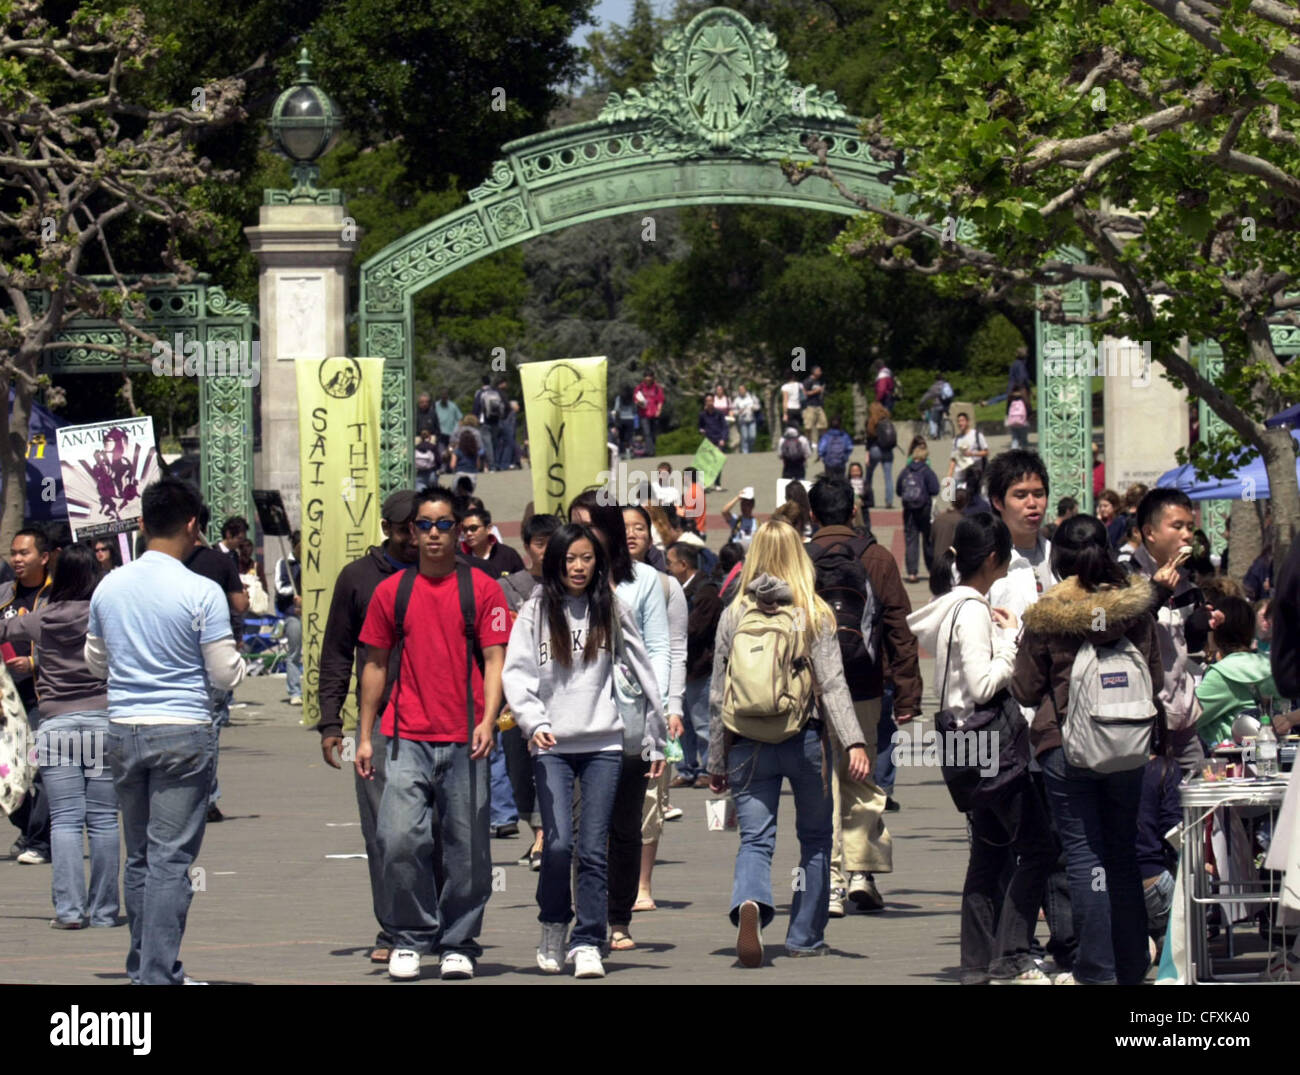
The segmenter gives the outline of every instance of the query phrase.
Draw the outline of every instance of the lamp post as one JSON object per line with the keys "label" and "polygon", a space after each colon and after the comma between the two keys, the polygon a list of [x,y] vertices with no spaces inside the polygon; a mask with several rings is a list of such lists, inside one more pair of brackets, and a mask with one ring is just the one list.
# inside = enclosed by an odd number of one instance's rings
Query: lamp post
{"label": "lamp post", "polygon": [[291,190],[266,190],[264,204],[341,204],[341,191],[317,189],[321,171],[316,161],[331,149],[337,140],[341,124],[337,107],[328,95],[310,77],[312,63],[304,46],[297,62],[299,74],[295,83],[279,95],[272,109],[270,127],[276,149],[293,162]]}

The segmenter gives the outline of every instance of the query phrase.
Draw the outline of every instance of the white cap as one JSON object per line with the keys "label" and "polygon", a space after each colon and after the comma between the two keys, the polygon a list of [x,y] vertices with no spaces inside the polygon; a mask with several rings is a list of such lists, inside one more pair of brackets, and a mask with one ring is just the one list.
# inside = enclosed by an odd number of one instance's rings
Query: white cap
{"label": "white cap", "polygon": [[740,490],[739,498],[743,500],[754,500],[755,496],[753,487],[745,487]]}

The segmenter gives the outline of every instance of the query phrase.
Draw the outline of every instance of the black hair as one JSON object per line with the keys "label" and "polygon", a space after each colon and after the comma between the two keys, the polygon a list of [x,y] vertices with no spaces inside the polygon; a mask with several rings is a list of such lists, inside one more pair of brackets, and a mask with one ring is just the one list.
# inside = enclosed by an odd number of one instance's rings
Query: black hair
{"label": "black hair", "polygon": [[202,503],[198,518],[198,525],[200,533],[206,534],[211,520],[211,509],[206,503]]}
{"label": "black hair", "polygon": [[468,475],[463,474],[456,479],[455,489],[457,493],[461,493],[462,489],[466,492],[472,491],[475,488],[473,479]]}
{"label": "black hair", "polygon": [[619,396],[622,403],[626,404],[630,404],[634,401],[635,391],[634,386],[625,383],[620,390]]}
{"label": "black hair", "polygon": [[699,567],[700,554],[700,546],[687,542],[679,541],[671,544],[665,549],[665,553],[672,552],[679,559],[686,563],[692,571],[697,571]]}
{"label": "black hair", "polygon": [[910,442],[907,452],[909,456],[920,446],[927,446],[927,441],[925,437],[921,435],[915,435]]}
{"label": "black hair", "polygon": [[290,542],[291,546],[300,543],[301,537],[301,530],[295,528],[290,535]]}
{"label": "black hair", "polygon": [[54,550],[63,550],[73,544],[71,529],[69,524],[64,520],[54,520],[44,526],[50,546]]}
{"label": "black hair", "polygon": [[622,512],[634,511],[640,514],[646,525],[648,533],[653,537],[654,532],[653,522],[647,509],[642,503],[634,502],[623,505]]}
{"label": "black hair", "polygon": [[[472,515],[479,517],[485,529],[490,529],[492,525],[492,518],[490,513],[486,508],[481,506],[481,500],[476,504],[471,502],[465,511],[463,517],[467,518]],[[472,502],[478,498],[470,498]]]}
{"label": "black hair", "polygon": [[1078,514],[1062,522],[1053,535],[1051,550],[1051,567],[1058,578],[1077,577],[1080,586],[1087,592],[1095,592],[1104,584],[1124,586],[1127,574],[1118,563],[1110,546],[1106,527],[1094,515]]}
{"label": "black hair", "polygon": [[[804,534],[804,527],[810,524],[812,513],[811,504],[808,491],[801,481],[793,480],[786,485],[786,502],[795,505],[799,512],[799,517],[797,523],[791,522],[802,538]],[[848,485],[851,494],[852,486]]]}
{"label": "black hair", "polygon": [[1011,555],[1011,534],[1005,523],[997,515],[982,511],[963,518],[955,529],[952,550],[943,550],[935,555],[929,583],[932,594],[938,596],[948,593],[952,588],[952,570],[955,563],[959,579],[964,583],[978,572],[991,553],[995,554],[998,565],[1009,562]]}
{"label": "black hair", "polygon": [[530,545],[535,538],[542,537],[549,539],[564,524],[557,515],[544,513],[531,515],[522,528],[521,535],[525,545]]}
{"label": "black hair", "polygon": [[956,488],[953,499],[953,508],[960,511],[965,509],[968,505],[970,501],[970,491],[967,485],[963,483]]}
{"label": "black hair", "polygon": [[226,519],[222,526],[222,533],[223,539],[228,535],[242,536],[247,534],[249,527],[246,519],[241,516],[233,516]]}
{"label": "black hair", "polygon": [[96,586],[102,577],[92,549],[80,544],[70,546],[61,551],[48,598],[50,602],[89,600]]}
{"label": "black hair", "polygon": [[847,478],[832,475],[820,477],[808,493],[808,499],[812,512],[820,526],[845,526],[852,517],[855,496],[853,488]]}
{"label": "black hair", "polygon": [[1072,512],[1077,512],[1078,508],[1078,501],[1073,497],[1067,496],[1062,498],[1058,501],[1056,513],[1058,517],[1064,517],[1068,515]]}
{"label": "black hair", "polygon": [[1156,488],[1147,492],[1138,505],[1137,510],[1137,520],[1140,531],[1144,533],[1148,525],[1159,525],[1166,508],[1171,506],[1183,508],[1189,512],[1194,510],[1192,502],[1184,492],[1174,488]]}
{"label": "black hair", "polygon": [[1022,449],[1013,449],[997,455],[990,460],[985,473],[988,497],[991,504],[995,499],[1005,501],[1006,494],[1012,485],[1031,476],[1041,479],[1045,493],[1051,493],[1046,465],[1037,453]]}
{"label": "black hair", "polygon": [[576,507],[588,511],[590,528],[604,535],[608,543],[605,550],[609,560],[609,576],[616,585],[633,580],[635,574],[632,559],[626,543],[626,531],[621,507],[611,503],[602,503],[607,497],[599,490],[591,489],[580,493],[571,503],[567,512],[571,521]]}
{"label": "black hair", "polygon": [[143,527],[151,538],[172,538],[183,532],[190,520],[199,518],[203,505],[199,493],[190,484],[174,478],[162,478],[147,487],[143,492],[141,503],[141,519]]}
{"label": "black hair", "polygon": [[439,487],[433,487],[427,489],[416,498],[412,520],[418,516],[421,505],[428,503],[444,503],[450,508],[454,520],[458,525],[462,520],[466,512],[464,501],[449,490]]}
{"label": "black hair", "polygon": [[572,667],[573,656],[572,635],[565,613],[565,603],[570,595],[565,585],[566,556],[571,545],[578,540],[585,539],[591,543],[594,554],[594,567],[585,595],[588,601],[588,630],[582,653],[584,661],[592,661],[601,648],[611,648],[612,615],[616,614],[615,598],[609,583],[609,559],[603,544],[589,526],[567,522],[552,534],[543,557],[539,617],[549,628],[552,658],[564,668]]}
{"label": "black hair", "polygon": [[120,549],[113,535],[107,535],[94,539],[90,546],[93,552],[96,547],[102,542],[110,553],[110,559],[113,567],[117,567],[122,566],[121,555]]}
{"label": "black hair", "polygon": [[1224,595],[1215,604],[1215,608],[1223,614],[1224,622],[1213,630],[1214,640],[1222,651],[1227,652],[1249,649],[1254,639],[1254,610],[1249,602],[1243,598]]}
{"label": "black hair", "polygon": [[744,558],[744,549],[738,542],[729,542],[720,549],[718,556],[718,570],[721,577],[725,578],[736,564],[743,562]]}
{"label": "black hair", "polygon": [[490,374],[482,374],[482,384],[485,386],[491,386],[491,378]]}
{"label": "black hair", "polygon": [[32,538],[37,552],[40,554],[49,553],[51,546],[49,535],[43,527],[25,527],[15,532],[14,538],[27,536]]}

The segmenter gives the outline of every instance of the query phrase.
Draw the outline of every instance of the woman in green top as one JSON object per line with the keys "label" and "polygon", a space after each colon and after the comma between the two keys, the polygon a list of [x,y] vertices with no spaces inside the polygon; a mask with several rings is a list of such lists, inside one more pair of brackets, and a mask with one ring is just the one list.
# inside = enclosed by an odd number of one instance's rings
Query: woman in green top
{"label": "woman in green top", "polygon": [[1203,710],[1197,720],[1197,732],[1209,747],[1232,738],[1231,727],[1241,709],[1259,704],[1262,698],[1277,698],[1278,690],[1271,675],[1269,657],[1253,650],[1255,616],[1251,605],[1241,597],[1225,596],[1218,603],[1216,611],[1222,614],[1222,623],[1216,614],[1210,647],[1218,652],[1218,659],[1210,666],[1195,693]]}

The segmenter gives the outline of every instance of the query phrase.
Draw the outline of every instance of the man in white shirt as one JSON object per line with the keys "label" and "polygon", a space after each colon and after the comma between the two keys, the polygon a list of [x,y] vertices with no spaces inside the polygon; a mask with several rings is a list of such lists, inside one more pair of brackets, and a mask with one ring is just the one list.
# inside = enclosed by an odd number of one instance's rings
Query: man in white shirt
{"label": "man in white shirt", "polygon": [[947,477],[955,479],[958,485],[963,484],[965,480],[965,472],[979,461],[986,460],[989,454],[988,446],[982,434],[972,426],[969,414],[963,411],[957,414],[957,435],[954,439]]}
{"label": "man in white shirt", "polygon": [[[1045,463],[1036,453],[1016,448],[992,458],[986,474],[989,502],[1011,532],[1012,556],[1005,576],[994,583],[989,592],[990,605],[1013,612],[1018,622],[1039,597],[1059,581],[1051,568],[1051,543],[1040,531],[1047,510],[1049,482]],[[1072,966],[1077,944],[1074,934],[1068,882],[1062,857],[1048,879],[1043,901],[1050,933],[1046,949],[1055,961],[1057,971],[1068,971]],[[1038,787],[1043,777],[1036,763],[1031,763],[1031,776]],[[999,629],[999,635],[1017,637],[1018,630]],[[1021,707],[1026,720],[1033,721],[1033,708]]]}
{"label": "man in white shirt", "polygon": [[193,549],[199,533],[200,498],[190,485],[167,477],[143,490],[142,529],[148,538],[148,549],[140,558],[105,577],[92,597],[84,655],[90,671],[107,679],[110,726],[105,747],[121,811],[126,857],[123,884],[131,940],[125,968],[132,983],[181,985],[187,981],[179,954],[192,892],[189,871],[198,854],[205,829],[211,772],[215,762],[217,732],[211,721],[211,690],[232,690],[243,678],[244,666],[235,646],[226,596],[215,582],[187,569],[182,561]]}
{"label": "man in white shirt", "polygon": [[792,426],[797,429],[802,428],[802,422],[804,402],[804,391],[802,383],[793,376],[780,389],[783,399],[783,426]]}

